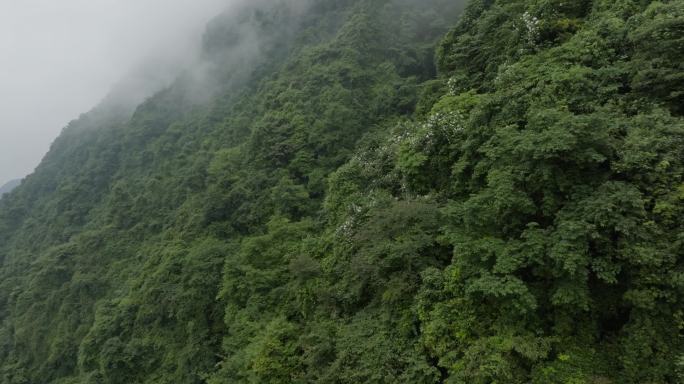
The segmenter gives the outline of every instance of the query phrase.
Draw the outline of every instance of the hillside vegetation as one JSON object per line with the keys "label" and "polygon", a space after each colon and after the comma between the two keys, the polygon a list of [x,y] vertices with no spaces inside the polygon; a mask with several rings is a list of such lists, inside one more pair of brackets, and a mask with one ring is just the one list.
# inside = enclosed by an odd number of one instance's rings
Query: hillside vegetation
{"label": "hillside vegetation", "polygon": [[0,202],[0,384],[262,383],[637,384],[684,383],[684,0],[471,0],[465,5],[453,0],[312,0],[259,2],[222,15],[210,23],[204,38],[203,69],[186,73],[131,112],[107,102],[66,126],[37,170]]}

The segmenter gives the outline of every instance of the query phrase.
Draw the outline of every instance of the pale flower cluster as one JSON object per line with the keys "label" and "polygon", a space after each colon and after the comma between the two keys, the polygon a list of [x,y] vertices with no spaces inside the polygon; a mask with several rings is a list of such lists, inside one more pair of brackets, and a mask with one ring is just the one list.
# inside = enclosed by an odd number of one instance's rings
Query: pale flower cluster
{"label": "pale flower cluster", "polygon": [[424,136],[421,141],[428,148],[432,148],[435,142],[435,138],[439,137],[446,139],[449,144],[453,143],[464,129],[464,117],[457,111],[451,111],[447,113],[436,113],[429,116],[423,126]]}
{"label": "pale flower cluster", "polygon": [[341,238],[350,239],[353,234],[353,230],[355,227],[359,216],[363,211],[362,207],[352,203],[350,207],[351,212],[348,216],[346,220],[336,229],[336,235]]}
{"label": "pale flower cluster", "polygon": [[448,80],[447,84],[448,94],[452,96],[456,96],[460,93],[460,89],[458,80],[456,77],[452,77]]}
{"label": "pale flower cluster", "polygon": [[522,20],[524,24],[526,31],[526,38],[528,42],[531,46],[536,46],[540,38],[540,20],[529,12],[525,12],[522,16]]}
{"label": "pale flower cluster", "polygon": [[[444,113],[435,113],[429,116],[421,126],[410,124],[399,126],[396,132],[382,145],[370,151],[357,154],[350,161],[355,164],[355,170],[365,177],[376,178],[371,184],[380,183],[388,178],[398,177],[393,171],[383,174],[386,165],[392,164],[399,147],[406,146],[429,155],[441,143],[456,143],[464,128],[465,117],[456,110]],[[366,204],[353,203],[349,205],[346,219],[336,230],[336,236],[349,240],[352,238],[354,230],[368,209],[376,204],[375,198],[371,198]],[[406,191],[408,187],[404,180],[394,180],[400,183],[400,188]]]}
{"label": "pale flower cluster", "polygon": [[363,206],[352,202],[348,207],[347,218],[336,230],[335,235],[339,238],[351,241],[356,228],[362,221],[367,212],[378,204],[378,201],[371,190],[369,194],[370,198]]}

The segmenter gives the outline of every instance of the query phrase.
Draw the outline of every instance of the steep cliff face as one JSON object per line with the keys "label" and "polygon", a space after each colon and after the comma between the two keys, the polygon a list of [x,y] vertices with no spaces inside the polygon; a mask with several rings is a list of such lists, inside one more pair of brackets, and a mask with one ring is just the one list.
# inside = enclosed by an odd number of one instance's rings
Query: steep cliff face
{"label": "steep cliff face", "polygon": [[66,127],[36,171],[0,203],[0,383],[670,383],[684,378],[684,237],[684,128],[680,88],[684,1],[511,1],[473,0],[466,6],[451,0],[339,0],[269,1],[249,2],[216,18],[206,29],[202,59],[170,85],[131,110],[117,94]]}

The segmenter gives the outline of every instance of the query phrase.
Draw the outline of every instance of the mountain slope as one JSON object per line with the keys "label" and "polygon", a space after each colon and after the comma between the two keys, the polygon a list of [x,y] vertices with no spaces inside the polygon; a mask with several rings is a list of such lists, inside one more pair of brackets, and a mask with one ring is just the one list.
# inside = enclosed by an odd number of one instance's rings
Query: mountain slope
{"label": "mountain slope", "polygon": [[[205,37],[206,73],[190,73],[137,108],[132,117],[104,107],[87,114],[67,127],[41,165],[14,197],[2,202],[0,225],[3,267],[0,299],[2,324],[0,355],[5,382],[103,381],[108,382],[197,382],[214,370],[222,354],[221,340],[227,331],[223,319],[226,303],[217,300],[224,261],[243,237],[264,232],[273,215],[294,221],[319,212],[327,174],[348,157],[360,136],[385,119],[409,114],[422,80],[434,76],[431,46],[456,15],[437,0],[421,10],[405,2],[317,1],[303,11],[278,2],[262,10],[248,7],[215,19]],[[212,77],[219,86],[207,92],[203,77]]]}
{"label": "mountain slope", "polygon": [[204,67],[189,72],[129,113],[103,105],[68,126],[33,175],[0,203],[0,379],[7,383],[671,383],[684,379],[683,301],[684,245],[684,126],[680,100],[684,1],[512,1],[472,0],[462,12],[458,2],[443,0],[312,0],[304,2],[260,2],[217,17],[205,33]]}
{"label": "mountain slope", "polygon": [[0,187],[0,197],[10,192],[20,185],[21,181],[20,179],[16,179],[8,182],[1,186]]}

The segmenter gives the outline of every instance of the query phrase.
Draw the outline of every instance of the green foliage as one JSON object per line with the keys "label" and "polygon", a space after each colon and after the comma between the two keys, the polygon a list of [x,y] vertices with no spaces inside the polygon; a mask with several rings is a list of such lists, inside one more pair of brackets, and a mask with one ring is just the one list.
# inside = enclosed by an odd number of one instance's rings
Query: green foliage
{"label": "green foliage", "polygon": [[[205,56],[214,63],[213,84],[199,87],[186,75],[129,113],[104,104],[67,127],[37,170],[0,203],[0,382],[15,384],[52,383],[556,383],[561,384],[675,383],[684,379],[684,122],[682,118],[682,1],[600,0],[473,0],[462,10],[461,3],[445,0],[317,0],[298,12],[281,2],[269,8],[247,7],[238,15],[224,14],[211,23],[205,37]],[[243,49],[253,36],[260,41],[258,53]]]}

